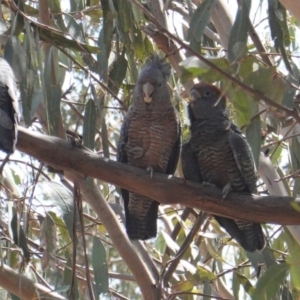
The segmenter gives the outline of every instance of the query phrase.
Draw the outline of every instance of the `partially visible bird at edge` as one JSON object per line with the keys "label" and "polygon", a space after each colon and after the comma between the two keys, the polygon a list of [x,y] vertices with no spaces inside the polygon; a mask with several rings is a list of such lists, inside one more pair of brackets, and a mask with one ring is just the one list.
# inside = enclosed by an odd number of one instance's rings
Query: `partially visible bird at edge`
{"label": "partially visible bird at edge", "polygon": [[[191,98],[188,107],[191,136],[189,141],[182,146],[182,163],[184,175],[186,179],[200,183],[209,183],[223,190],[223,199],[227,196],[230,191],[257,194],[256,184],[257,178],[256,169],[251,149],[246,139],[236,125],[230,121],[226,104],[226,99],[218,88],[210,84],[203,83],[199,83],[194,85],[190,92]],[[261,225],[257,223],[242,220],[225,218],[226,217],[214,216],[218,222],[246,251],[253,252],[257,250],[262,250],[265,246],[265,240]]]}
{"label": "partially visible bird at edge", "polygon": [[4,151],[7,155],[2,164],[0,168],[0,172],[1,172],[10,155],[15,151],[15,147],[17,139],[17,128],[16,124],[18,123],[18,104],[17,91],[15,79],[14,74],[12,69],[5,59],[0,58],[0,150]]}
{"label": "partially visible bird at edge", "polygon": [[[172,103],[172,97],[168,82],[171,72],[170,64],[158,55],[153,53],[146,61],[139,74],[133,94],[131,106],[128,111],[121,128],[118,146],[118,151],[117,160],[124,163],[143,169],[148,170],[150,181],[153,172],[172,174],[175,172],[179,156],[181,143],[181,131],[179,117],[178,113]],[[157,233],[158,202],[144,196],[121,189],[124,206],[126,223],[125,225],[127,233],[130,239],[137,239],[144,240],[155,237]]]}

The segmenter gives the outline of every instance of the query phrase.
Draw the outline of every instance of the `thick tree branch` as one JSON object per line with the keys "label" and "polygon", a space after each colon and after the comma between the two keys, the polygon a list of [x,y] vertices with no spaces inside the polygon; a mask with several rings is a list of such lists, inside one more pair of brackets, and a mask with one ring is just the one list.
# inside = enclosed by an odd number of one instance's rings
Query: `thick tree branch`
{"label": "thick tree branch", "polygon": [[153,300],[157,299],[157,293],[159,292],[155,287],[155,282],[146,266],[145,265],[143,259],[139,255],[124,231],[115,215],[107,202],[103,197],[98,187],[93,182],[93,186],[88,186],[83,180],[79,182],[81,192],[89,204],[97,214],[105,226],[115,247],[132,272],[141,290],[144,300]]}
{"label": "thick tree branch", "polygon": [[[149,300],[157,299],[156,295],[158,291],[155,287],[155,280],[151,275],[146,265],[145,261],[148,262],[145,258],[145,251],[142,253],[144,254],[143,258],[139,256],[125,232],[113,211],[107,202],[103,197],[98,186],[93,181],[91,185],[83,178],[82,174],[74,173],[72,169],[69,171],[65,170],[64,174],[67,179],[73,182],[77,182],[79,184],[81,193],[86,201],[92,207],[105,226],[115,247],[135,277],[136,281],[139,286],[144,299]],[[40,110],[38,114],[41,121],[45,124],[45,117],[44,110]],[[64,137],[65,130],[60,130],[60,136]]]}
{"label": "thick tree branch", "polygon": [[[69,171],[65,170],[64,174],[66,178],[72,182],[76,182],[79,184],[81,193],[86,201],[92,208],[101,220],[105,226],[115,247],[133,274],[138,285],[145,300],[152,300],[157,299],[157,295],[158,291],[155,287],[155,280],[148,270],[148,266],[145,265],[150,259],[148,261],[145,259],[146,251],[139,250],[143,253],[143,258],[139,256],[125,232],[112,209],[102,195],[98,186],[92,180],[92,184],[86,181],[82,175],[74,172],[72,169]],[[39,120],[43,123],[44,130],[48,130],[45,128],[46,121],[45,110],[40,109],[37,113]],[[64,140],[65,130],[60,126],[59,134]]]}
{"label": "thick tree branch", "polygon": [[42,299],[46,300],[57,299],[67,299],[55,292],[53,292],[46,287],[38,283],[34,282],[28,278],[24,276],[19,274],[12,269],[6,265],[2,265],[0,269],[0,280],[1,286],[9,292],[17,296],[21,299],[27,300],[36,299]]}
{"label": "thick tree branch", "polygon": [[179,203],[189,207],[197,208],[212,214],[234,218],[238,218],[263,223],[273,223],[285,225],[295,225],[300,224],[300,214],[292,207],[291,203],[300,203],[300,199],[295,199],[291,197],[269,196],[259,196],[243,194],[231,193],[226,200],[221,201],[222,194],[219,189],[208,186],[201,185],[171,176],[155,173],[152,180],[146,171],[103,158],[93,152],[80,148],[74,146],[64,140],[30,131],[18,126],[19,135],[17,146],[18,150],[34,157],[60,170],[72,171],[108,182],[149,197],[158,201],[163,204],[172,204]]}

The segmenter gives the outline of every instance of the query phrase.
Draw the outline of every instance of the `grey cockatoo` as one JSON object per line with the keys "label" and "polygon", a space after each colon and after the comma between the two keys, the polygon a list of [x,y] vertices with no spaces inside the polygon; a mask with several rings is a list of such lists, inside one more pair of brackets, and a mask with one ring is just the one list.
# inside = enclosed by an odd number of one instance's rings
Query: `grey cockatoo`
{"label": "grey cockatoo", "polygon": [[[179,155],[181,142],[181,134],[179,116],[171,101],[171,92],[168,84],[168,80],[170,76],[170,66],[165,60],[157,55],[152,55],[147,60],[139,73],[136,85],[133,94],[131,107],[130,107],[122,125],[118,147],[118,161],[140,168],[147,170],[151,173],[156,172],[170,174],[175,172]],[[127,235],[132,239],[138,239],[145,240],[156,236],[157,228],[158,207],[159,203],[147,197],[122,189],[122,196],[124,201]]]}
{"label": "grey cockatoo", "polygon": [[[189,141],[183,145],[182,154],[182,162],[184,174],[187,179],[201,183],[204,182],[212,184],[223,190],[223,198],[225,198],[230,191],[253,193],[257,193],[256,184],[257,177],[255,165],[251,149],[248,143],[239,130],[229,119],[225,99],[218,88],[212,85],[204,83],[197,83],[191,90],[191,99],[188,107],[191,126],[191,137]],[[241,220],[233,220],[225,217],[215,216],[220,225],[246,250],[250,252],[263,249],[265,245],[265,241],[261,226],[260,224]]]}

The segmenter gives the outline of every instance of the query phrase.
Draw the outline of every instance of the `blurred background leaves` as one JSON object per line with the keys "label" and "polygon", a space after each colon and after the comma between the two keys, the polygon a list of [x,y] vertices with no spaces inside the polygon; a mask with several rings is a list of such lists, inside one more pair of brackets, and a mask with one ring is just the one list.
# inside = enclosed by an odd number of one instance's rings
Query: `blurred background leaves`
{"label": "blurred background leaves", "polygon": [[[193,81],[206,81],[218,85],[227,96],[232,120],[243,130],[252,148],[257,166],[261,169],[260,158],[261,152],[271,163],[264,170],[258,183],[260,194],[279,194],[267,181],[269,171],[288,178],[281,183],[281,195],[298,195],[300,187],[298,172],[300,168],[299,125],[292,112],[299,111],[299,39],[300,33],[297,1],[258,0],[220,1],[150,1],[110,0],[28,1],[21,0],[1,2],[0,37],[1,51],[14,70],[20,93],[21,124],[33,130],[65,138],[67,129],[72,132],[80,146],[84,146],[106,158],[115,159],[120,127],[130,102],[137,75],[144,60],[154,50],[168,57],[174,70],[170,83],[182,120],[184,141],[189,137],[187,116],[188,88]],[[0,225],[2,230],[1,249],[3,263],[54,290],[69,299],[143,299],[134,277],[113,243],[101,219],[86,202],[82,202],[82,211],[75,196],[73,184],[67,180],[59,170],[52,170],[31,157],[16,152],[5,167],[2,180]],[[221,299],[300,299],[299,260],[300,229],[268,224],[263,225],[269,246],[261,253],[248,254],[212,220],[205,215],[198,231],[191,237],[187,237],[200,212],[196,210],[186,209],[178,205],[160,207],[159,232],[158,237],[140,245],[150,256],[146,266],[164,277],[165,268],[173,266],[174,270],[168,280],[159,286],[162,299],[208,299],[215,296]],[[225,76],[206,65],[195,56],[178,46],[176,51],[166,51],[171,44],[171,38],[155,39],[160,32],[159,24],[229,75]],[[96,182],[103,196],[123,223],[122,201],[119,191],[115,186],[102,182]],[[268,103],[233,82],[232,77],[270,99]],[[157,22],[153,28],[145,11],[154,15]],[[1,299],[18,298],[5,293]],[[187,244],[179,259],[178,254],[183,244]],[[157,44],[166,46],[160,51]],[[82,219],[84,230],[79,228]],[[87,261],[90,275],[86,272]],[[148,36],[149,29],[154,35]],[[142,4],[143,10],[136,3]]]}

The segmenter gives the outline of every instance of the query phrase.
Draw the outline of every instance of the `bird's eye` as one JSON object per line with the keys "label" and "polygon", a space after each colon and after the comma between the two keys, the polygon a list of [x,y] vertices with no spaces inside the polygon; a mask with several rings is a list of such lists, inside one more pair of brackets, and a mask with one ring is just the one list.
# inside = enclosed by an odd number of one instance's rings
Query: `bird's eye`
{"label": "bird's eye", "polygon": [[210,91],[205,91],[204,94],[205,97],[207,97],[211,95]]}

